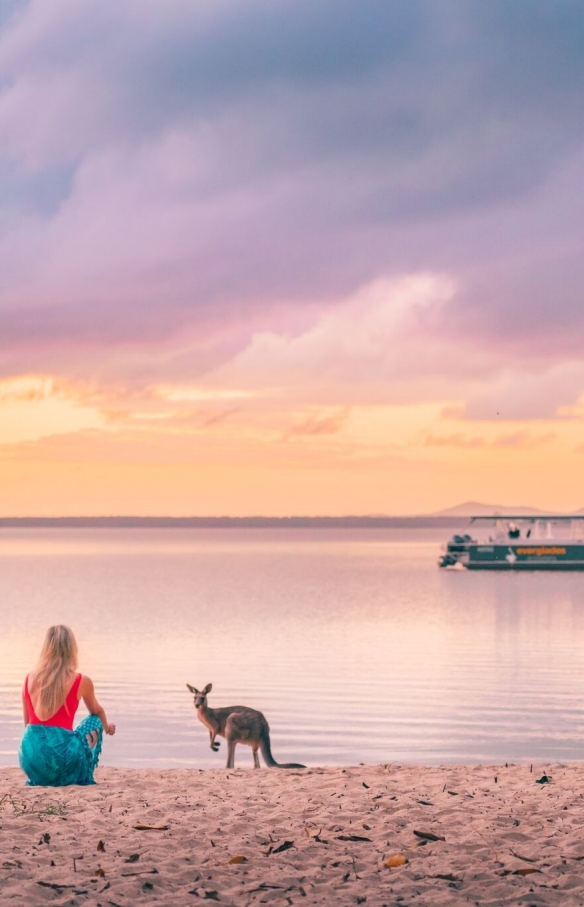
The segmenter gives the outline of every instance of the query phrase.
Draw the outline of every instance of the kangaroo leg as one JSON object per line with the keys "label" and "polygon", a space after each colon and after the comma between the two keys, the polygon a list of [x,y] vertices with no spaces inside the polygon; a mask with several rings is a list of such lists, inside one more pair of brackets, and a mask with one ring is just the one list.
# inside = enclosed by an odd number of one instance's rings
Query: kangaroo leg
{"label": "kangaroo leg", "polygon": [[217,732],[215,731],[210,731],[210,747],[215,753],[219,750],[220,742],[215,740]]}
{"label": "kangaroo leg", "polygon": [[253,751],[254,765],[254,769],[259,769],[260,767],[260,763],[257,749],[254,749]]}
{"label": "kangaroo leg", "polygon": [[237,740],[233,739],[228,739],[228,748],[227,769],[234,769],[234,757]]}

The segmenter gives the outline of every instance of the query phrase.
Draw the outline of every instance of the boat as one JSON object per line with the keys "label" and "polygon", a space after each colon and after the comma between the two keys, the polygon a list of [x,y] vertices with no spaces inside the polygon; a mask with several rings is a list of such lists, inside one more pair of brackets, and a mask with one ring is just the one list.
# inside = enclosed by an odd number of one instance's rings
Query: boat
{"label": "boat", "polygon": [[539,515],[535,516],[471,516],[465,532],[453,535],[444,548],[438,563],[439,567],[447,569],[548,570],[584,570],[584,516]]}

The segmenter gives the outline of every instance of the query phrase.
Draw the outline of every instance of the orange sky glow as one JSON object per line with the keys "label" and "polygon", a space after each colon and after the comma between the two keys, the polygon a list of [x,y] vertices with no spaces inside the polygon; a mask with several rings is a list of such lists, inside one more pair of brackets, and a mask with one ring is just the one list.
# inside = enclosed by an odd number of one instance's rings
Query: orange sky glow
{"label": "orange sky glow", "polygon": [[455,415],[464,402],[451,399],[425,403],[307,402],[298,388],[152,387],[138,399],[119,391],[94,395],[86,386],[64,385],[50,376],[25,376],[17,382],[0,383],[1,438],[0,443],[0,478],[4,515],[182,515],[393,514],[428,513],[467,499],[531,503],[546,509],[569,510],[581,505],[573,490],[579,487],[583,453],[578,449],[582,432],[579,419],[469,423]]}

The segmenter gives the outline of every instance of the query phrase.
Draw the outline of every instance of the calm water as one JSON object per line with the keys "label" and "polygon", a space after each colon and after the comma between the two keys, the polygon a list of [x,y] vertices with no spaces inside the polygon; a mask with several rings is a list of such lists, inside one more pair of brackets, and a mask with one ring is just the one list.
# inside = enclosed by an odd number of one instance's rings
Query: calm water
{"label": "calm water", "polygon": [[[217,756],[209,750],[207,732],[196,720],[186,681],[200,687],[213,681],[210,705],[249,704],[265,712],[271,725],[274,754],[279,761],[301,761],[310,765],[394,761],[422,763],[581,759],[584,754],[584,574],[528,574],[439,572],[435,562],[444,531],[185,530],[0,531],[0,765],[14,765],[22,728],[20,694],[23,676],[34,664],[47,625],[62,621],[75,628],[81,648],[83,671],[90,674],[119,734],[106,742],[104,764],[123,766],[222,766],[226,757],[224,741]],[[236,764],[252,766],[251,751],[239,747]]]}

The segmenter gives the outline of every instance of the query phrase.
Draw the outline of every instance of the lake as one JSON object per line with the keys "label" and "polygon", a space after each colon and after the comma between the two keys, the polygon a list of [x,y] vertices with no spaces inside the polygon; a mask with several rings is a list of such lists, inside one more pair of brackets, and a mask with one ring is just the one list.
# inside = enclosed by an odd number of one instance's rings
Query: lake
{"label": "lake", "polygon": [[[316,765],[397,762],[434,764],[581,759],[583,753],[584,573],[495,573],[438,571],[435,561],[449,530],[176,529],[0,530],[0,766],[15,765],[22,726],[20,694],[24,675],[33,668],[48,624],[62,622],[74,628],[80,647],[82,671],[94,679],[98,696],[119,731],[105,741],[103,765],[216,768],[226,764],[225,741],[217,754],[210,752],[208,734],[196,718],[186,681],[200,688],[212,681],[209,705],[247,704],[263,711],[270,724],[275,759]],[[236,766],[253,766],[250,749],[237,747]]]}

